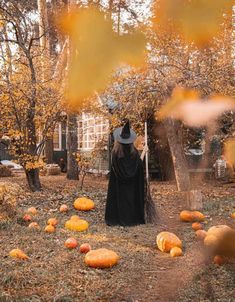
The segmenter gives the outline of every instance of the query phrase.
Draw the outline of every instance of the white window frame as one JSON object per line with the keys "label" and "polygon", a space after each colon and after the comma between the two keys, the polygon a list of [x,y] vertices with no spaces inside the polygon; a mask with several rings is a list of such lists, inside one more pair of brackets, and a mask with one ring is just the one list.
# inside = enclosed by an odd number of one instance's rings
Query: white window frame
{"label": "white window frame", "polygon": [[[88,114],[82,113],[81,117],[80,122],[82,122],[82,128],[81,130],[78,119],[78,132],[82,131],[79,137],[83,138],[81,144],[78,144],[82,147],[78,147],[78,150],[85,151],[89,151],[93,150],[94,146],[92,147],[88,147],[89,143],[91,143],[94,145],[99,141],[105,137],[105,135],[107,135],[109,127],[108,126],[108,120],[101,116],[94,116],[90,114]],[[89,126],[89,122],[89,121],[93,120],[94,121],[93,126]],[[95,128],[96,126],[100,126],[100,128],[99,132],[95,131],[96,130]],[[95,138],[93,139],[89,140],[89,136],[93,136]],[[92,132],[89,131],[89,128],[93,128]],[[103,131],[104,125],[107,131]],[[85,122],[88,126],[84,127]],[[99,136],[99,139],[97,139],[97,136]],[[86,136],[86,141],[85,139]]]}
{"label": "white window frame", "polygon": [[[61,123],[58,123],[58,127],[59,137],[59,148],[54,148],[54,146],[53,147],[54,151],[61,151],[62,149],[62,127]],[[53,145],[54,145],[54,141],[53,140]]]}

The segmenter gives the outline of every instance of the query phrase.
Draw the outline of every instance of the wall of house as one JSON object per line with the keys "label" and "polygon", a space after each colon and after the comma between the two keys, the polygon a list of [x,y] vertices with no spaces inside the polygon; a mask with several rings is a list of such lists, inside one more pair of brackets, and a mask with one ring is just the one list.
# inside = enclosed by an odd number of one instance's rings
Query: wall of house
{"label": "wall of house", "polygon": [[[89,157],[91,156],[91,153],[95,148],[99,150],[99,152],[96,151],[96,158],[97,159],[93,160],[94,164],[92,169],[100,171],[104,170],[108,170],[109,166],[108,144],[109,122],[101,116],[95,116],[88,114],[83,113],[82,115],[78,116],[77,120],[78,124],[78,152],[81,152],[85,154]],[[67,153],[66,134],[67,129],[65,121],[64,123],[59,123],[56,125],[53,139],[54,149],[54,161],[57,163],[62,156],[66,162]]]}

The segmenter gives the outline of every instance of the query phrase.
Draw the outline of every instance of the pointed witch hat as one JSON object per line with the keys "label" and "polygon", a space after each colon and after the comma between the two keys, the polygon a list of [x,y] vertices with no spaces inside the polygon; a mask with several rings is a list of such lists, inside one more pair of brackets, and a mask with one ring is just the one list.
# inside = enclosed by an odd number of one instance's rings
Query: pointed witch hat
{"label": "pointed witch hat", "polygon": [[114,130],[113,137],[114,135],[114,139],[120,143],[125,144],[129,144],[133,143],[136,139],[137,136],[135,132],[131,129],[130,128],[130,123],[128,119],[123,127],[120,127]]}

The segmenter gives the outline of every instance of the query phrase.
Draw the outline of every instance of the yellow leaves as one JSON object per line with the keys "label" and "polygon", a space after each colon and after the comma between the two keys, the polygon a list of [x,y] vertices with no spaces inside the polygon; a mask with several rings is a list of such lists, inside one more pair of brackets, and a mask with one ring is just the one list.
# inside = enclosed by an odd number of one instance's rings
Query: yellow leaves
{"label": "yellow leaves", "polygon": [[227,11],[232,11],[232,5],[235,3],[234,0],[164,0],[160,0],[158,5],[156,5],[156,23],[163,24],[164,27],[169,29],[169,26],[172,25],[175,30],[182,34],[186,41],[191,42],[195,42],[197,46],[202,47],[207,46],[211,41],[214,37],[218,35],[220,31],[220,27],[223,20],[223,14]]}
{"label": "yellow leaves", "polygon": [[144,62],[145,39],[143,33],[137,32],[120,36],[113,31],[111,18],[105,17],[104,13],[94,8],[87,8],[74,11],[68,15],[63,15],[59,22],[61,29],[71,37],[72,48],[71,53],[71,61],[69,69],[69,84],[67,97],[70,104],[74,107],[79,107],[83,105],[85,99],[93,95],[95,91],[102,91],[106,86],[112,73],[120,64],[125,63],[133,65],[138,65]]}
{"label": "yellow leaves", "polygon": [[235,165],[235,138],[231,138],[231,139],[226,140],[224,144],[224,155],[226,159],[231,165]]}
{"label": "yellow leaves", "polygon": [[43,168],[45,164],[43,161],[44,160],[38,159],[40,160],[35,160],[34,161],[33,156],[31,160],[33,161],[27,161],[25,164],[25,169],[27,170],[31,170],[36,169]]}
{"label": "yellow leaves", "polygon": [[161,120],[169,117],[181,120],[183,122],[187,125],[191,127],[198,127],[207,126],[213,121],[218,118],[221,114],[227,111],[235,109],[235,102],[232,98],[220,97],[219,96],[206,100],[200,99],[199,93],[197,91],[182,89],[184,88],[176,88],[173,92],[171,98],[160,110],[156,117]]}

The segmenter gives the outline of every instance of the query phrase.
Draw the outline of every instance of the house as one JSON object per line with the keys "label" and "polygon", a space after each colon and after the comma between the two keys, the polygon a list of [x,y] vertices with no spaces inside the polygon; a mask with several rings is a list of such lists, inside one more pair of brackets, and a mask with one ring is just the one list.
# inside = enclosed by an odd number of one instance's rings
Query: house
{"label": "house", "polygon": [[[92,168],[94,171],[103,172],[109,170],[109,152],[108,148],[109,134],[109,121],[102,116],[95,116],[89,113],[83,113],[77,117],[77,121],[78,141],[77,151],[82,153],[86,155],[87,157],[91,156],[91,152],[99,145],[99,149],[97,155],[94,165]],[[64,158],[66,162],[67,156],[67,150],[66,135],[67,131],[66,122],[61,122],[56,125],[54,132],[53,142],[54,150],[53,158],[56,163],[58,163],[60,158]]]}

